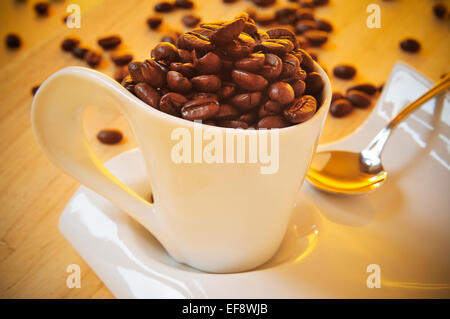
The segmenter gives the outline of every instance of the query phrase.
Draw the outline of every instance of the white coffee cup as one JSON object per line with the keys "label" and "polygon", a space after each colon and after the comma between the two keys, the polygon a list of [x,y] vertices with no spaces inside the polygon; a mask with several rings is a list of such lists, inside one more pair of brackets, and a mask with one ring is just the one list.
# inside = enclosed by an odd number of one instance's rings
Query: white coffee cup
{"label": "white coffee cup", "polygon": [[[331,91],[329,80],[324,71],[316,64],[316,69],[324,79],[323,102],[316,114],[306,122],[286,128],[265,131],[234,129],[202,125],[203,133],[228,134],[234,138],[267,135],[277,134],[279,145],[278,170],[271,174],[263,174],[258,163],[178,163],[172,159],[173,146],[178,142],[171,138],[174,130],[182,128],[194,135],[194,131],[199,124],[169,115],[149,106],[134,96],[112,79],[96,71],[79,67],[69,67],[56,72],[41,85],[33,101],[32,110],[32,124],[35,135],[41,147],[49,159],[67,173],[120,207],[145,227],[156,237],[175,260],[205,271],[221,273],[245,271],[261,265],[275,254],[285,234],[294,204],[319,140],[320,133],[330,105]],[[142,198],[114,177],[103,165],[93,152],[84,135],[81,122],[83,108],[88,105],[112,107],[121,111],[128,121],[143,155],[155,200],[154,205]],[[248,142],[245,151],[248,156],[250,151]]]}

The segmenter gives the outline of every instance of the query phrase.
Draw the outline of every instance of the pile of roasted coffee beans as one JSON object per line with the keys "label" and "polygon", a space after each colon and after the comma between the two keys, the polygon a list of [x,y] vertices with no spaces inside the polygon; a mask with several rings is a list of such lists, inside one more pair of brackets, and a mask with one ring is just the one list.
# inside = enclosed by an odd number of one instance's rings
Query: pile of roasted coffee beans
{"label": "pile of roasted coffee beans", "polygon": [[122,83],[127,89],[149,105],[163,112],[192,121],[201,120],[206,124],[234,128],[281,128],[304,122],[313,116],[321,103],[324,83],[320,74],[316,72],[313,60],[304,50],[300,49],[295,34],[286,28],[275,28],[266,32],[259,30],[247,13],[243,13],[231,21],[221,21],[203,24],[179,36],[175,44],[161,41],[151,52],[151,58],[141,62],[131,62],[128,67],[129,74]]}

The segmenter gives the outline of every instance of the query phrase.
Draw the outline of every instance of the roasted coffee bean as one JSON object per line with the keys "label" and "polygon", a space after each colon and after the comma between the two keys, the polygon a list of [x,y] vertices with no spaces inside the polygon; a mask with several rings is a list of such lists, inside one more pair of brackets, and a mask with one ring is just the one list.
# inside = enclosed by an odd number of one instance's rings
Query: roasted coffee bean
{"label": "roasted coffee bean", "polygon": [[177,40],[176,44],[179,49],[184,49],[190,51],[195,50],[202,53],[205,53],[213,50],[214,48],[210,41],[205,37],[199,34],[195,34],[185,33],[180,36]]}
{"label": "roasted coffee bean", "polygon": [[253,111],[251,112],[245,113],[239,116],[237,120],[240,121],[247,123],[248,125],[252,125],[258,120],[258,116],[257,112]]}
{"label": "roasted coffee bean", "polygon": [[228,56],[235,59],[239,59],[247,56],[251,54],[256,44],[255,40],[251,37],[243,33],[241,33],[236,40],[234,40],[229,44],[224,47],[225,50]]}
{"label": "roasted coffee bean", "polygon": [[363,92],[358,90],[352,90],[347,93],[346,98],[347,99],[352,103],[354,107],[361,108],[365,108],[369,107],[371,103],[370,96]]}
{"label": "roasted coffee bean", "polygon": [[282,104],[286,104],[290,103],[294,100],[295,96],[294,90],[293,90],[292,86],[287,83],[283,82],[276,82],[271,85],[268,90],[268,94],[271,100],[276,101]]}
{"label": "roasted coffee bean", "polygon": [[313,10],[308,8],[301,8],[295,11],[295,21],[308,20],[315,20]]}
{"label": "roasted coffee bean", "polygon": [[239,110],[243,112],[247,112],[253,109],[257,106],[258,106],[260,102],[262,97],[262,93],[260,92],[250,92],[248,93],[243,93],[236,95],[231,98],[231,101],[232,105],[239,109]]}
{"label": "roasted coffee bean", "polygon": [[311,45],[316,47],[321,46],[328,40],[328,36],[327,32],[319,30],[308,30],[303,33],[303,34],[308,41]]}
{"label": "roasted coffee bean", "polygon": [[121,85],[125,88],[130,92],[133,94],[135,94],[134,89],[135,83],[132,79],[130,75],[128,75],[121,81]]}
{"label": "roasted coffee bean", "polygon": [[231,74],[233,81],[238,85],[245,90],[250,91],[261,91],[268,85],[268,81],[262,76],[257,74],[241,70],[233,70]]}
{"label": "roasted coffee bean", "polygon": [[218,122],[219,126],[229,128],[233,128],[237,129],[239,128],[244,129],[248,129],[249,127],[249,126],[246,122],[238,120],[219,120]]}
{"label": "roasted coffee bean", "polygon": [[294,23],[295,21],[295,14],[297,10],[297,8],[291,7],[285,7],[279,9],[275,11],[275,15],[276,21],[280,24],[284,25],[288,25]]}
{"label": "roasted coffee bean", "polygon": [[296,56],[292,54],[289,53],[284,56],[282,60],[283,64],[283,70],[281,76],[284,78],[290,77],[294,75],[296,71],[300,68],[300,62]]}
{"label": "roasted coffee bean", "polygon": [[174,62],[170,64],[170,68],[172,71],[176,71],[180,73],[184,76],[188,78],[190,78],[194,76],[195,74],[195,68],[193,64],[191,63],[184,63]]}
{"label": "roasted coffee bean", "polygon": [[172,115],[179,116],[181,111],[182,106],[188,101],[183,95],[177,93],[171,92],[166,94],[161,97],[159,106],[161,111]]}
{"label": "roasted coffee bean", "polygon": [[178,49],[173,44],[166,42],[161,42],[154,47],[154,49],[152,49],[151,54],[152,58],[158,61],[162,61],[162,62],[170,64],[172,62],[177,61],[179,57],[178,54]]}
{"label": "roasted coffee bean", "polygon": [[221,120],[230,120],[235,119],[239,117],[239,112],[236,108],[229,104],[221,104],[220,107],[219,111],[214,117],[214,119]]}
{"label": "roasted coffee bean", "polygon": [[132,61],[133,57],[133,55],[129,54],[113,54],[111,57],[112,62],[117,66],[123,66],[127,65]]}
{"label": "roasted coffee bean", "polygon": [[105,50],[110,50],[114,49],[121,44],[122,41],[120,37],[118,36],[113,35],[113,36],[104,37],[99,39],[98,42],[99,46],[100,46]]}
{"label": "roasted coffee bean", "polygon": [[205,125],[213,126],[217,126],[217,123],[215,121],[211,120],[205,120],[207,121],[203,121],[202,124]]}
{"label": "roasted coffee bean", "polygon": [[328,4],[329,2],[329,0],[313,0],[314,7],[315,6],[323,6]]}
{"label": "roasted coffee bean", "polygon": [[[178,54],[181,62],[186,63],[192,63],[193,61],[193,52],[181,49],[178,49]],[[195,51],[194,52],[195,54]]]}
{"label": "roasted coffee bean", "polygon": [[255,17],[255,21],[258,25],[262,26],[266,26],[270,25],[275,22],[275,15],[272,13],[267,13],[265,14],[259,14]]}
{"label": "roasted coffee bean", "polygon": [[234,94],[236,90],[236,86],[234,83],[228,82],[224,82],[223,81],[222,86],[219,90],[218,94],[221,100],[226,100],[232,97]]}
{"label": "roasted coffee bean", "polygon": [[[258,111],[258,118],[261,119],[268,116],[278,115],[277,113],[271,112],[267,107],[266,109],[265,104],[267,104],[267,102],[263,103],[259,106]],[[275,103],[277,103],[276,101]]]}
{"label": "roasted coffee bean", "polygon": [[79,59],[84,59],[86,55],[89,50],[87,47],[81,46],[77,46],[73,48],[72,52],[73,56]]}
{"label": "roasted coffee bean", "polygon": [[298,2],[299,6],[303,8],[309,8],[311,9],[315,7],[313,1],[314,0],[296,0],[293,2]]}
{"label": "roasted coffee bean", "polygon": [[356,85],[348,89],[347,90],[348,93],[351,90],[356,90],[361,91],[371,96],[372,96],[377,92],[377,88],[372,84],[368,83],[366,83],[362,84]]}
{"label": "roasted coffee bean", "polygon": [[228,4],[237,2],[239,0],[222,0],[223,3],[227,3]]}
{"label": "roasted coffee bean", "polygon": [[230,43],[234,40],[238,38],[238,37],[244,29],[245,25],[244,19],[236,19],[226,23],[221,26],[217,29],[215,31],[211,38],[211,42],[217,46],[222,46],[226,45]]}
{"label": "roasted coffee bean", "polygon": [[34,96],[37,92],[40,86],[41,85],[35,85],[37,86],[33,86],[31,90],[32,95]]}
{"label": "roasted coffee bean", "polygon": [[154,10],[157,12],[165,13],[173,11],[174,7],[174,6],[171,2],[165,1],[163,1],[158,3],[154,6]]}
{"label": "roasted coffee bean", "polygon": [[10,33],[5,38],[5,42],[6,46],[10,49],[16,49],[20,47],[21,45],[21,41],[20,37],[16,34]]}
{"label": "roasted coffee bean", "polygon": [[298,98],[294,101],[292,105],[285,109],[283,113],[285,118],[290,122],[294,124],[301,123],[311,118],[315,113],[317,108],[317,104],[316,100],[313,96],[309,95],[305,95],[300,98]]}
{"label": "roasted coffee bean", "polygon": [[248,57],[237,60],[234,64],[237,69],[255,73],[257,73],[261,68],[264,64],[265,60],[265,55],[263,54],[258,53],[254,53],[249,56]]}
{"label": "roasted coffee bean", "polygon": [[120,142],[123,138],[123,135],[121,131],[113,129],[105,129],[101,131],[97,134],[97,138],[101,143],[106,144],[116,144]]}
{"label": "roasted coffee bean", "polygon": [[261,119],[257,124],[257,128],[261,129],[262,128],[269,129],[282,128],[290,126],[290,125],[282,116],[278,115],[270,115],[272,116],[267,116]]}
{"label": "roasted coffee bean", "polygon": [[152,87],[146,83],[142,82],[137,84],[134,87],[134,91],[137,96],[143,101],[149,105],[154,108],[159,109],[160,99],[161,97],[159,93]]}
{"label": "roasted coffee bean", "polygon": [[172,44],[176,44],[178,38],[179,37],[174,34],[168,34],[164,35],[161,39],[160,42],[167,42]]}
{"label": "roasted coffee bean", "polygon": [[294,49],[294,45],[293,44],[290,40],[284,39],[268,39],[268,40],[261,42],[255,49],[260,50],[266,53],[272,53],[281,56],[283,56]]}
{"label": "roasted coffee bean", "polygon": [[141,70],[143,63],[141,62],[136,62],[138,61],[134,62],[133,62],[128,65],[128,70],[131,77],[134,82],[137,83],[144,82],[144,79],[142,73],[142,68]]}
{"label": "roasted coffee bean", "polygon": [[202,75],[191,78],[192,84],[195,90],[203,92],[215,92],[219,90],[221,86],[222,83],[219,77],[215,75]]}
{"label": "roasted coffee bean", "polygon": [[334,68],[333,71],[334,76],[335,76],[342,79],[349,79],[353,78],[356,74],[356,68],[350,65],[348,65],[342,64],[344,65],[339,65]]}
{"label": "roasted coffee bean", "polygon": [[194,53],[193,57],[194,59],[194,66],[199,74],[218,74],[222,67],[222,62],[219,56],[213,52],[209,52],[203,56],[202,57],[197,59],[197,55]]}
{"label": "roasted coffee bean", "polygon": [[306,86],[305,82],[302,80],[298,80],[291,83],[292,89],[293,87],[294,93],[296,98],[301,96],[304,94]]}
{"label": "roasted coffee bean", "polygon": [[345,98],[344,97],[344,96],[341,92],[337,91],[334,91],[332,94],[331,103],[332,103],[337,100]]}
{"label": "roasted coffee bean", "polygon": [[324,86],[324,83],[319,73],[315,72],[312,72],[307,75],[306,82],[306,86],[305,93],[311,95],[319,94],[322,90]]}
{"label": "roasted coffee bean", "polygon": [[351,103],[346,99],[341,98],[334,101],[331,105],[330,110],[330,114],[333,116],[338,118],[343,117],[347,115],[352,112],[353,107]]}
{"label": "roasted coffee bean", "polygon": [[306,50],[312,59],[317,62],[318,60],[318,58],[317,53],[311,50]]}
{"label": "roasted coffee bean", "polygon": [[271,6],[275,4],[276,0],[252,0],[252,1],[256,6],[263,7],[267,7]]}
{"label": "roasted coffee bean", "polygon": [[194,4],[194,2],[190,0],[175,0],[175,7],[182,9],[189,9],[193,8]]}
{"label": "roasted coffee bean", "polygon": [[411,38],[407,39],[406,39],[400,42],[400,48],[404,51],[410,53],[415,53],[419,51],[421,47],[420,43],[416,40]]}
{"label": "roasted coffee bean", "polygon": [[126,67],[120,67],[115,71],[114,75],[114,79],[118,82],[121,83],[125,77],[129,75],[128,70]]}
{"label": "roasted coffee bean", "polygon": [[[280,114],[285,107],[285,105],[279,102],[272,100],[268,100],[267,102],[263,104],[264,111],[265,111],[272,114],[267,114],[269,115],[273,115]],[[263,117],[265,116],[260,116]]]}
{"label": "roasted coffee bean", "polygon": [[167,83],[170,89],[173,91],[180,93],[188,93],[192,88],[192,84],[189,80],[189,79],[184,76],[180,73],[175,71],[169,71],[167,74]]}
{"label": "roasted coffee bean", "polygon": [[445,4],[443,3],[436,3],[433,7],[433,11],[436,17],[440,19],[444,19],[446,16],[447,12],[447,8]]}
{"label": "roasted coffee bean", "polygon": [[311,20],[299,20],[295,25],[295,29],[297,34],[302,34],[307,31],[310,30],[314,30],[318,28],[318,27],[315,21]]}
{"label": "roasted coffee bean", "polygon": [[[141,66],[141,70],[142,76],[144,81],[150,85],[155,88],[163,88],[166,82],[166,72],[160,67],[162,66],[158,64],[152,59],[148,59],[143,62]],[[133,80],[134,78],[132,74]]]}
{"label": "roasted coffee bean", "polygon": [[218,94],[214,93],[206,92],[195,92],[188,95],[188,97],[189,100],[201,99],[205,99],[205,98],[209,99],[213,99],[217,101],[219,101],[219,97]]}
{"label": "roasted coffee bean", "polygon": [[93,68],[96,68],[101,63],[102,57],[101,53],[91,50],[89,50],[85,55],[84,59],[89,66]]}
{"label": "roasted coffee bean", "polygon": [[283,70],[283,65],[282,61],[277,55],[273,54],[265,54],[265,60],[260,73],[262,76],[269,80],[273,80],[279,77],[281,74]]}
{"label": "roasted coffee bean", "polygon": [[80,41],[78,38],[73,37],[69,37],[65,39],[64,39],[61,45],[62,50],[64,51],[71,52],[75,47],[79,45]]}
{"label": "roasted coffee bean", "polygon": [[311,46],[307,39],[303,36],[297,36],[298,47],[302,49],[306,49],[310,47]]}
{"label": "roasted coffee bean", "polygon": [[219,112],[220,108],[218,101],[214,99],[202,98],[204,99],[198,99],[189,101],[184,104],[181,110],[181,114],[183,118],[190,120],[206,120],[214,118]]}
{"label": "roasted coffee bean", "polygon": [[163,20],[162,19],[160,16],[152,16],[147,19],[146,22],[149,28],[153,30],[157,29],[161,24]]}
{"label": "roasted coffee bean", "polygon": [[38,2],[34,5],[34,9],[36,13],[40,16],[47,16],[49,11],[49,4],[46,2]]}
{"label": "roasted coffee bean", "polygon": [[300,65],[302,69],[309,73],[309,72],[313,72],[315,68],[314,60],[312,58],[305,50],[301,49],[298,49],[292,53],[295,55],[296,55],[300,62]]}
{"label": "roasted coffee bean", "polygon": [[326,20],[321,19],[316,21],[317,29],[328,32],[332,32],[333,28],[332,24]]}
{"label": "roasted coffee bean", "polygon": [[183,15],[182,20],[183,24],[187,27],[191,27],[190,28],[194,27],[200,23],[201,19],[199,16],[191,14],[188,14],[184,16]]}
{"label": "roasted coffee bean", "polygon": [[294,48],[296,43],[297,42],[295,34],[290,30],[286,28],[275,28],[267,31],[268,36],[272,39],[286,39],[290,41],[294,44]]}

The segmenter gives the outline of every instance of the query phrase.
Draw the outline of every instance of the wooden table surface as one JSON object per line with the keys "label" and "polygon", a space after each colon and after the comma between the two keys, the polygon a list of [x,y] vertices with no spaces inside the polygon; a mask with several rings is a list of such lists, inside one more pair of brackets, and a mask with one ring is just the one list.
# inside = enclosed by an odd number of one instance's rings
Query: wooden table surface
{"label": "wooden table surface", "polygon": [[[114,298],[96,275],[58,231],[57,222],[61,212],[79,185],[77,181],[63,174],[46,159],[36,143],[30,125],[31,87],[40,83],[54,72],[66,66],[85,64],[60,50],[61,40],[68,35],[75,35],[81,38],[83,43],[97,48],[96,41],[99,36],[118,34],[125,39],[119,50],[132,52],[137,60],[148,57],[151,49],[161,37],[161,33],[147,29],[145,20],[152,12],[154,1],[88,0],[69,1],[79,4],[82,10],[81,29],[68,29],[62,22],[68,2],[52,2],[49,18],[37,18],[32,8],[33,0],[20,5],[11,1],[0,1],[0,38],[13,31],[21,35],[24,43],[22,48],[13,52],[6,50],[2,42],[0,49],[0,151],[0,298]],[[343,90],[352,84],[366,81],[383,84],[395,61],[406,61],[434,81],[449,70],[450,44],[450,22],[437,20],[432,13],[433,0],[365,1],[331,0],[330,6],[316,9],[316,17],[331,19],[335,28],[328,42],[319,52],[320,61],[330,71],[337,63],[352,63],[359,69],[354,81],[342,81],[332,78],[334,88]],[[136,146],[126,122],[118,113],[89,107],[86,113],[86,133],[96,152],[103,161]],[[371,110],[357,110],[345,119],[328,118],[320,141],[328,142],[349,134],[365,120]],[[206,21],[230,18],[252,5],[249,1],[242,0],[232,5],[225,5],[219,0],[197,1],[197,12]],[[126,138],[118,146],[104,146],[95,140],[98,129],[112,127],[122,129]],[[66,288],[66,266],[77,263],[81,268],[81,289]],[[369,29],[366,25],[367,15],[366,8],[371,2],[381,6],[381,29]],[[398,49],[399,41],[412,35],[422,43],[420,54],[405,54]],[[163,32],[173,27],[183,30],[180,19],[186,11],[181,10],[164,16]],[[111,75],[114,68],[106,53],[99,70]]]}

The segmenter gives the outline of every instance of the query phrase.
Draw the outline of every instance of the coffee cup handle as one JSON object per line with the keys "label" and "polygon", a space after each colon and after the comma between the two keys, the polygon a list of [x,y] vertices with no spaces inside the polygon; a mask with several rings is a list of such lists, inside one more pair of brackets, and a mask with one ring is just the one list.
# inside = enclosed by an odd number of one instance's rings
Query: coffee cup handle
{"label": "coffee cup handle", "polygon": [[47,157],[61,169],[101,195],[107,198],[120,207],[150,231],[157,237],[159,233],[156,216],[152,204],[145,200],[111,174],[105,167],[94,153],[85,136],[82,126],[82,112],[85,106],[91,105],[111,107],[119,110],[126,116],[135,103],[123,87],[112,79],[96,71],[79,67],[70,67],[61,70],[49,77],[40,87],[33,100],[31,115],[32,125],[36,138]]}

